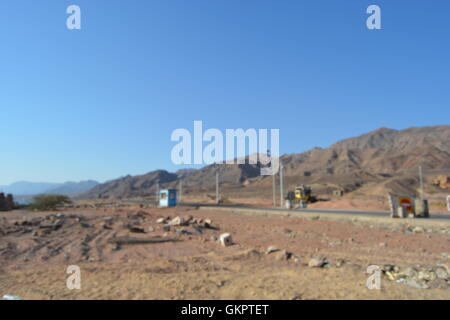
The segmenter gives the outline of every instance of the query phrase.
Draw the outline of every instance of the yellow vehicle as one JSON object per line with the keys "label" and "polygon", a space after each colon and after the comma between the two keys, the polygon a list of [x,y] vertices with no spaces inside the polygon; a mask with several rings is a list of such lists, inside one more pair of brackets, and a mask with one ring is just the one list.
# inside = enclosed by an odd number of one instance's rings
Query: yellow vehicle
{"label": "yellow vehicle", "polygon": [[296,187],[294,191],[289,191],[287,195],[286,200],[290,200],[290,201],[294,207],[303,207],[307,205],[305,204],[317,202],[317,198],[316,197],[312,195],[312,188],[309,186],[301,185]]}

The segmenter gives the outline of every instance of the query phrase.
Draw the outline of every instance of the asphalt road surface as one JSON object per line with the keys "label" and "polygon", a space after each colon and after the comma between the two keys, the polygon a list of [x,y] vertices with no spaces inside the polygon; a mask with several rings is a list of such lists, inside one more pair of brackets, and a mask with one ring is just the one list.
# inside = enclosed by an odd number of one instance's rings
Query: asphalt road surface
{"label": "asphalt road surface", "polygon": [[[378,211],[356,210],[348,210],[326,209],[291,209],[279,208],[261,207],[257,207],[241,205],[221,205],[198,203],[181,203],[180,206],[188,206],[209,207],[213,208],[217,207],[221,208],[240,209],[245,209],[259,211],[273,211],[300,212],[313,213],[336,214],[342,214],[359,216],[374,217],[389,217],[389,211]],[[450,223],[450,214],[436,214],[431,213],[429,219],[438,222],[446,222]],[[129,202],[136,204],[150,204],[150,201],[129,200]]]}
{"label": "asphalt road surface", "polygon": [[[238,205],[222,205],[218,206],[213,204],[193,204],[181,204],[184,205],[194,206],[211,207],[233,208],[240,209],[248,209],[266,211],[275,211],[298,212],[316,213],[337,214],[343,214],[359,216],[378,217],[389,217],[390,213],[387,211],[378,211],[356,210],[349,210],[327,209],[308,209],[310,208],[302,209],[295,209],[275,208],[261,207],[257,207]],[[429,219],[440,221],[450,222],[450,215],[441,214],[437,214],[433,215],[431,212]]]}

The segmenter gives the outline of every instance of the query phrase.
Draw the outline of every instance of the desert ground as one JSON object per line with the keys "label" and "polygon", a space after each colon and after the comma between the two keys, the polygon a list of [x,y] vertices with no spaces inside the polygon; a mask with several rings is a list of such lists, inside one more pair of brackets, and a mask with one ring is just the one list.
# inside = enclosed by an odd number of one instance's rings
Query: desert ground
{"label": "desert ground", "polygon": [[[316,215],[295,216],[242,213],[212,208],[180,207],[162,209],[136,206],[81,207],[50,212],[33,212],[22,210],[0,213],[0,295],[13,294],[25,299],[283,299],[291,300],[340,299],[450,299],[450,225],[417,219],[400,220],[385,218],[361,219],[339,215],[332,219]],[[378,265],[382,271],[380,290],[367,288],[367,266]],[[66,284],[68,276],[67,267],[75,264],[81,269],[81,289],[68,289]],[[222,233],[232,234],[233,246],[223,246],[218,239]]]}

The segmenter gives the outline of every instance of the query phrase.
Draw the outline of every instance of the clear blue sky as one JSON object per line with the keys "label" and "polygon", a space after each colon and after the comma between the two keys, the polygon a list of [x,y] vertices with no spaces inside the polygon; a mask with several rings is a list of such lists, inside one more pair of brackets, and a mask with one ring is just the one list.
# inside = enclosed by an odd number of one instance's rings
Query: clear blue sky
{"label": "clear blue sky", "polygon": [[[412,126],[448,124],[450,117],[450,2],[446,0],[370,0],[262,0],[132,0],[128,1],[94,0],[38,0],[5,0],[0,7],[0,95],[1,125],[0,184],[8,184],[17,180],[62,182],[68,180],[96,179],[102,181],[128,174],[138,174],[161,168],[176,170],[170,159],[172,131],[177,128],[192,128],[194,120],[202,120],[206,128],[280,128],[281,153],[297,153],[316,146],[325,147],[338,140],[370,131],[383,126],[400,129]],[[382,9],[382,31],[369,31],[366,27],[366,7],[377,3]],[[82,31],[69,31],[66,27],[66,8],[72,4],[80,5],[82,12]]]}

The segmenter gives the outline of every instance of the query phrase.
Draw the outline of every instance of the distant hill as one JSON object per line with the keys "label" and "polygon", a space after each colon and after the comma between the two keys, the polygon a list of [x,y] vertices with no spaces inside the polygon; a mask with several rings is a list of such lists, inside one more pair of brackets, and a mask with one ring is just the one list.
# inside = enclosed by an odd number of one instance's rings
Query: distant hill
{"label": "distant hill", "polygon": [[157,170],[144,175],[134,176],[127,176],[111,181],[98,185],[88,192],[84,197],[93,198],[120,198],[124,197],[127,198],[141,196],[147,196],[156,192],[158,183],[162,184],[161,185],[176,181],[178,178],[178,174],[170,173],[164,170]]}
{"label": "distant hill", "polygon": [[11,193],[16,196],[28,196],[45,193],[53,193],[69,195],[87,192],[94,187],[100,183],[90,180],[88,181],[75,182],[57,183],[42,183],[30,182],[22,181],[11,184],[7,186],[0,186],[0,191],[7,193]]}
{"label": "distant hill", "polygon": [[[300,154],[286,155],[282,157],[285,168],[286,182],[294,184],[296,180],[304,183],[320,185],[326,185],[349,192],[357,190],[361,193],[368,194],[382,194],[389,191],[412,194],[416,193],[419,186],[418,167],[422,165],[424,173],[429,179],[438,174],[450,174],[450,126],[437,126],[433,127],[413,128],[403,130],[395,130],[383,128],[363,135],[338,142],[328,148],[323,149],[317,148]],[[438,192],[430,186],[430,191]]]}
{"label": "distant hill", "polygon": [[[411,128],[404,130],[396,130],[383,128],[355,137],[340,141],[327,148],[315,148],[302,153],[281,156],[285,169],[284,173],[286,190],[300,184],[311,184],[317,192],[327,194],[336,189],[351,193],[383,195],[390,191],[415,195],[419,186],[418,167],[422,166],[425,174],[427,191],[432,192],[442,191],[431,184],[432,178],[439,174],[450,175],[450,126],[434,126],[432,127]],[[138,196],[146,196],[156,191],[156,180],[160,181],[161,187],[176,188],[182,176],[184,190],[205,192],[214,188],[215,182],[215,172],[219,169],[221,188],[234,188],[237,194],[254,190],[262,195],[271,188],[272,177],[259,175],[259,166],[250,164],[234,165],[223,164],[216,166],[211,165],[195,170],[179,170],[176,174],[161,170],[138,176],[129,176],[98,185],[85,195],[90,198],[106,198]]]}
{"label": "distant hill", "polygon": [[0,190],[6,193],[10,193],[14,195],[30,195],[42,193],[49,189],[57,187],[59,185],[56,183],[39,183],[33,182],[19,181],[6,186],[0,186]]}
{"label": "distant hill", "polygon": [[87,192],[99,184],[97,181],[89,180],[85,181],[75,182],[66,182],[53,188],[48,189],[46,192],[47,193],[55,194],[74,195]]}

